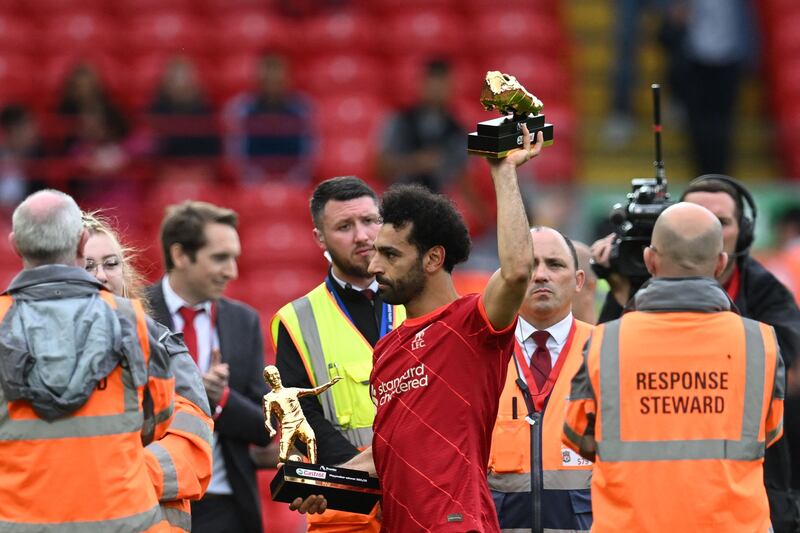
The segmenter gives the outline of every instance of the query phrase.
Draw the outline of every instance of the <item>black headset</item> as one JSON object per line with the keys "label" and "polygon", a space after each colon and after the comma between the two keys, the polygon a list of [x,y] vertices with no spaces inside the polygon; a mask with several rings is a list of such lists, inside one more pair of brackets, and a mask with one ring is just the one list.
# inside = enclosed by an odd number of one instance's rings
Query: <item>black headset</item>
{"label": "black headset", "polygon": [[[720,174],[705,174],[691,181],[687,187],[688,188],[706,181],[711,182],[715,181],[727,183],[735,189],[739,197],[737,204],[741,204],[740,214],[738,222],[739,228],[739,233],[736,244],[735,253],[736,256],[746,255],[749,251],[754,241],[754,235],[757,212],[756,204],[751,194],[740,182],[729,176]],[[749,206],[750,214],[745,213],[745,206]]]}

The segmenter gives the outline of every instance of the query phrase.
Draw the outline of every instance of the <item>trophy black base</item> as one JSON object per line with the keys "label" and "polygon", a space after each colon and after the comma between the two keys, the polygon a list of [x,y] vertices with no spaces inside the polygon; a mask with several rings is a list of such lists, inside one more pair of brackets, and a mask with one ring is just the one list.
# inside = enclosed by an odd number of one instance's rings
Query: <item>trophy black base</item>
{"label": "trophy black base", "polygon": [[468,134],[468,153],[491,158],[504,158],[513,150],[522,147],[523,141],[521,127],[522,123],[526,123],[533,143],[535,141],[537,132],[542,131],[545,146],[553,144],[554,134],[553,125],[545,123],[545,115],[530,115],[526,117],[517,117],[511,115],[478,123],[477,132]]}
{"label": "trophy black base", "polygon": [[278,471],[270,484],[272,500],[289,503],[299,497],[304,498],[311,495],[323,495],[327,501],[327,508],[354,513],[369,514],[382,496],[377,478],[370,477],[366,472],[330,466],[287,461]]}

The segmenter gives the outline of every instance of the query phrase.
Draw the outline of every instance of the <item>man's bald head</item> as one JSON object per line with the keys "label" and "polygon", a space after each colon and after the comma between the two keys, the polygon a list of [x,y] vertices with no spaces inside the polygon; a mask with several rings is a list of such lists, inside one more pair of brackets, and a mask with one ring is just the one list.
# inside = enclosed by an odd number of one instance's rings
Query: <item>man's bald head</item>
{"label": "man's bald head", "polygon": [[79,255],[79,247],[84,233],[80,210],[72,197],[59,191],[47,189],[35,193],[27,197],[15,210],[12,217],[12,229],[11,240],[28,267],[48,264],[63,264],[74,265]]}
{"label": "man's bald head", "polygon": [[652,275],[662,277],[675,277],[698,276],[715,277],[725,265],[727,257],[723,252],[722,227],[717,217],[707,209],[699,205],[685,202],[681,202],[664,210],[658,218],[654,227],[651,247],[645,250],[645,261]]}

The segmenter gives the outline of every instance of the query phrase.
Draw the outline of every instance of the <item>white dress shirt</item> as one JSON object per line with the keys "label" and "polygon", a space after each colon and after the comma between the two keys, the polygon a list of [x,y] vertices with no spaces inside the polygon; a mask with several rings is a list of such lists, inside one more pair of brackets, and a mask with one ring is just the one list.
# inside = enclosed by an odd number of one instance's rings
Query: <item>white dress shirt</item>
{"label": "white dress shirt", "polygon": [[[550,334],[546,346],[550,353],[551,359],[551,366],[555,367],[558,358],[568,339],[569,333],[574,319],[571,311],[565,318],[545,330]],[[515,334],[516,340],[522,348],[523,353],[527,364],[530,365],[531,357],[536,349],[536,344],[531,335],[538,330],[520,316],[517,323]]]}

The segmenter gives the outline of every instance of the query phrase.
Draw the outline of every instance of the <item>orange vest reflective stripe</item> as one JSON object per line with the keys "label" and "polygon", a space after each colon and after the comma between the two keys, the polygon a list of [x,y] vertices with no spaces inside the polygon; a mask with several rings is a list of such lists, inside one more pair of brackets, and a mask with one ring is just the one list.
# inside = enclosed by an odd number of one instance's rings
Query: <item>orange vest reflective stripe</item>
{"label": "orange vest reflective stripe", "polygon": [[[134,387],[130,372],[120,364],[101,383],[84,404],[71,415],[49,422],[40,419],[27,401],[8,402],[0,388],[0,454],[3,458],[4,471],[0,478],[0,529],[23,532],[60,531],[102,532],[119,531],[167,531],[152,483],[146,471],[141,437],[144,387]],[[132,308],[117,310],[122,314],[134,314],[142,354],[147,365],[150,352],[144,312],[139,302],[132,301]],[[12,297],[0,295],[0,323],[13,304]],[[164,379],[151,393],[161,396],[164,389],[175,385]],[[110,293],[100,291],[101,298],[116,310],[117,302]],[[71,486],[84,485],[87,490],[64,490],[64,480],[69,480]]]}
{"label": "orange vest reflective stripe", "polygon": [[782,409],[780,388],[775,389],[776,373],[782,379],[776,337],[771,327],[729,312],[709,313],[669,312],[631,312],[612,322],[596,328],[587,357],[587,369],[597,406],[595,432],[597,455],[592,484],[594,532],[629,531],[669,532],[684,531],[769,531],[770,521],[762,467],[765,446],[780,430],[780,422],[769,414],[773,408]]}
{"label": "orange vest reflective stripe", "polygon": [[[554,370],[561,364],[561,368],[549,397],[543,416],[541,434],[541,458],[531,457],[531,425],[526,419],[528,412],[525,398],[516,381],[520,374],[515,358],[511,359],[499,405],[497,421],[493,431],[489,467],[489,487],[498,492],[530,492],[532,488],[531,471],[538,468],[542,476],[542,490],[572,490],[589,489],[593,465],[562,445],[561,439],[566,399],[569,393],[571,380],[583,361],[583,348],[592,333],[593,325],[575,320],[575,332],[569,344],[561,354]],[[533,509],[527,499],[517,499],[514,504],[525,505],[524,509],[500,509],[501,514],[505,512],[530,517]],[[543,507],[542,512],[547,514],[547,509]],[[514,530],[525,529],[514,526]],[[560,527],[559,531],[570,531]],[[583,511],[589,512],[588,505]]]}

